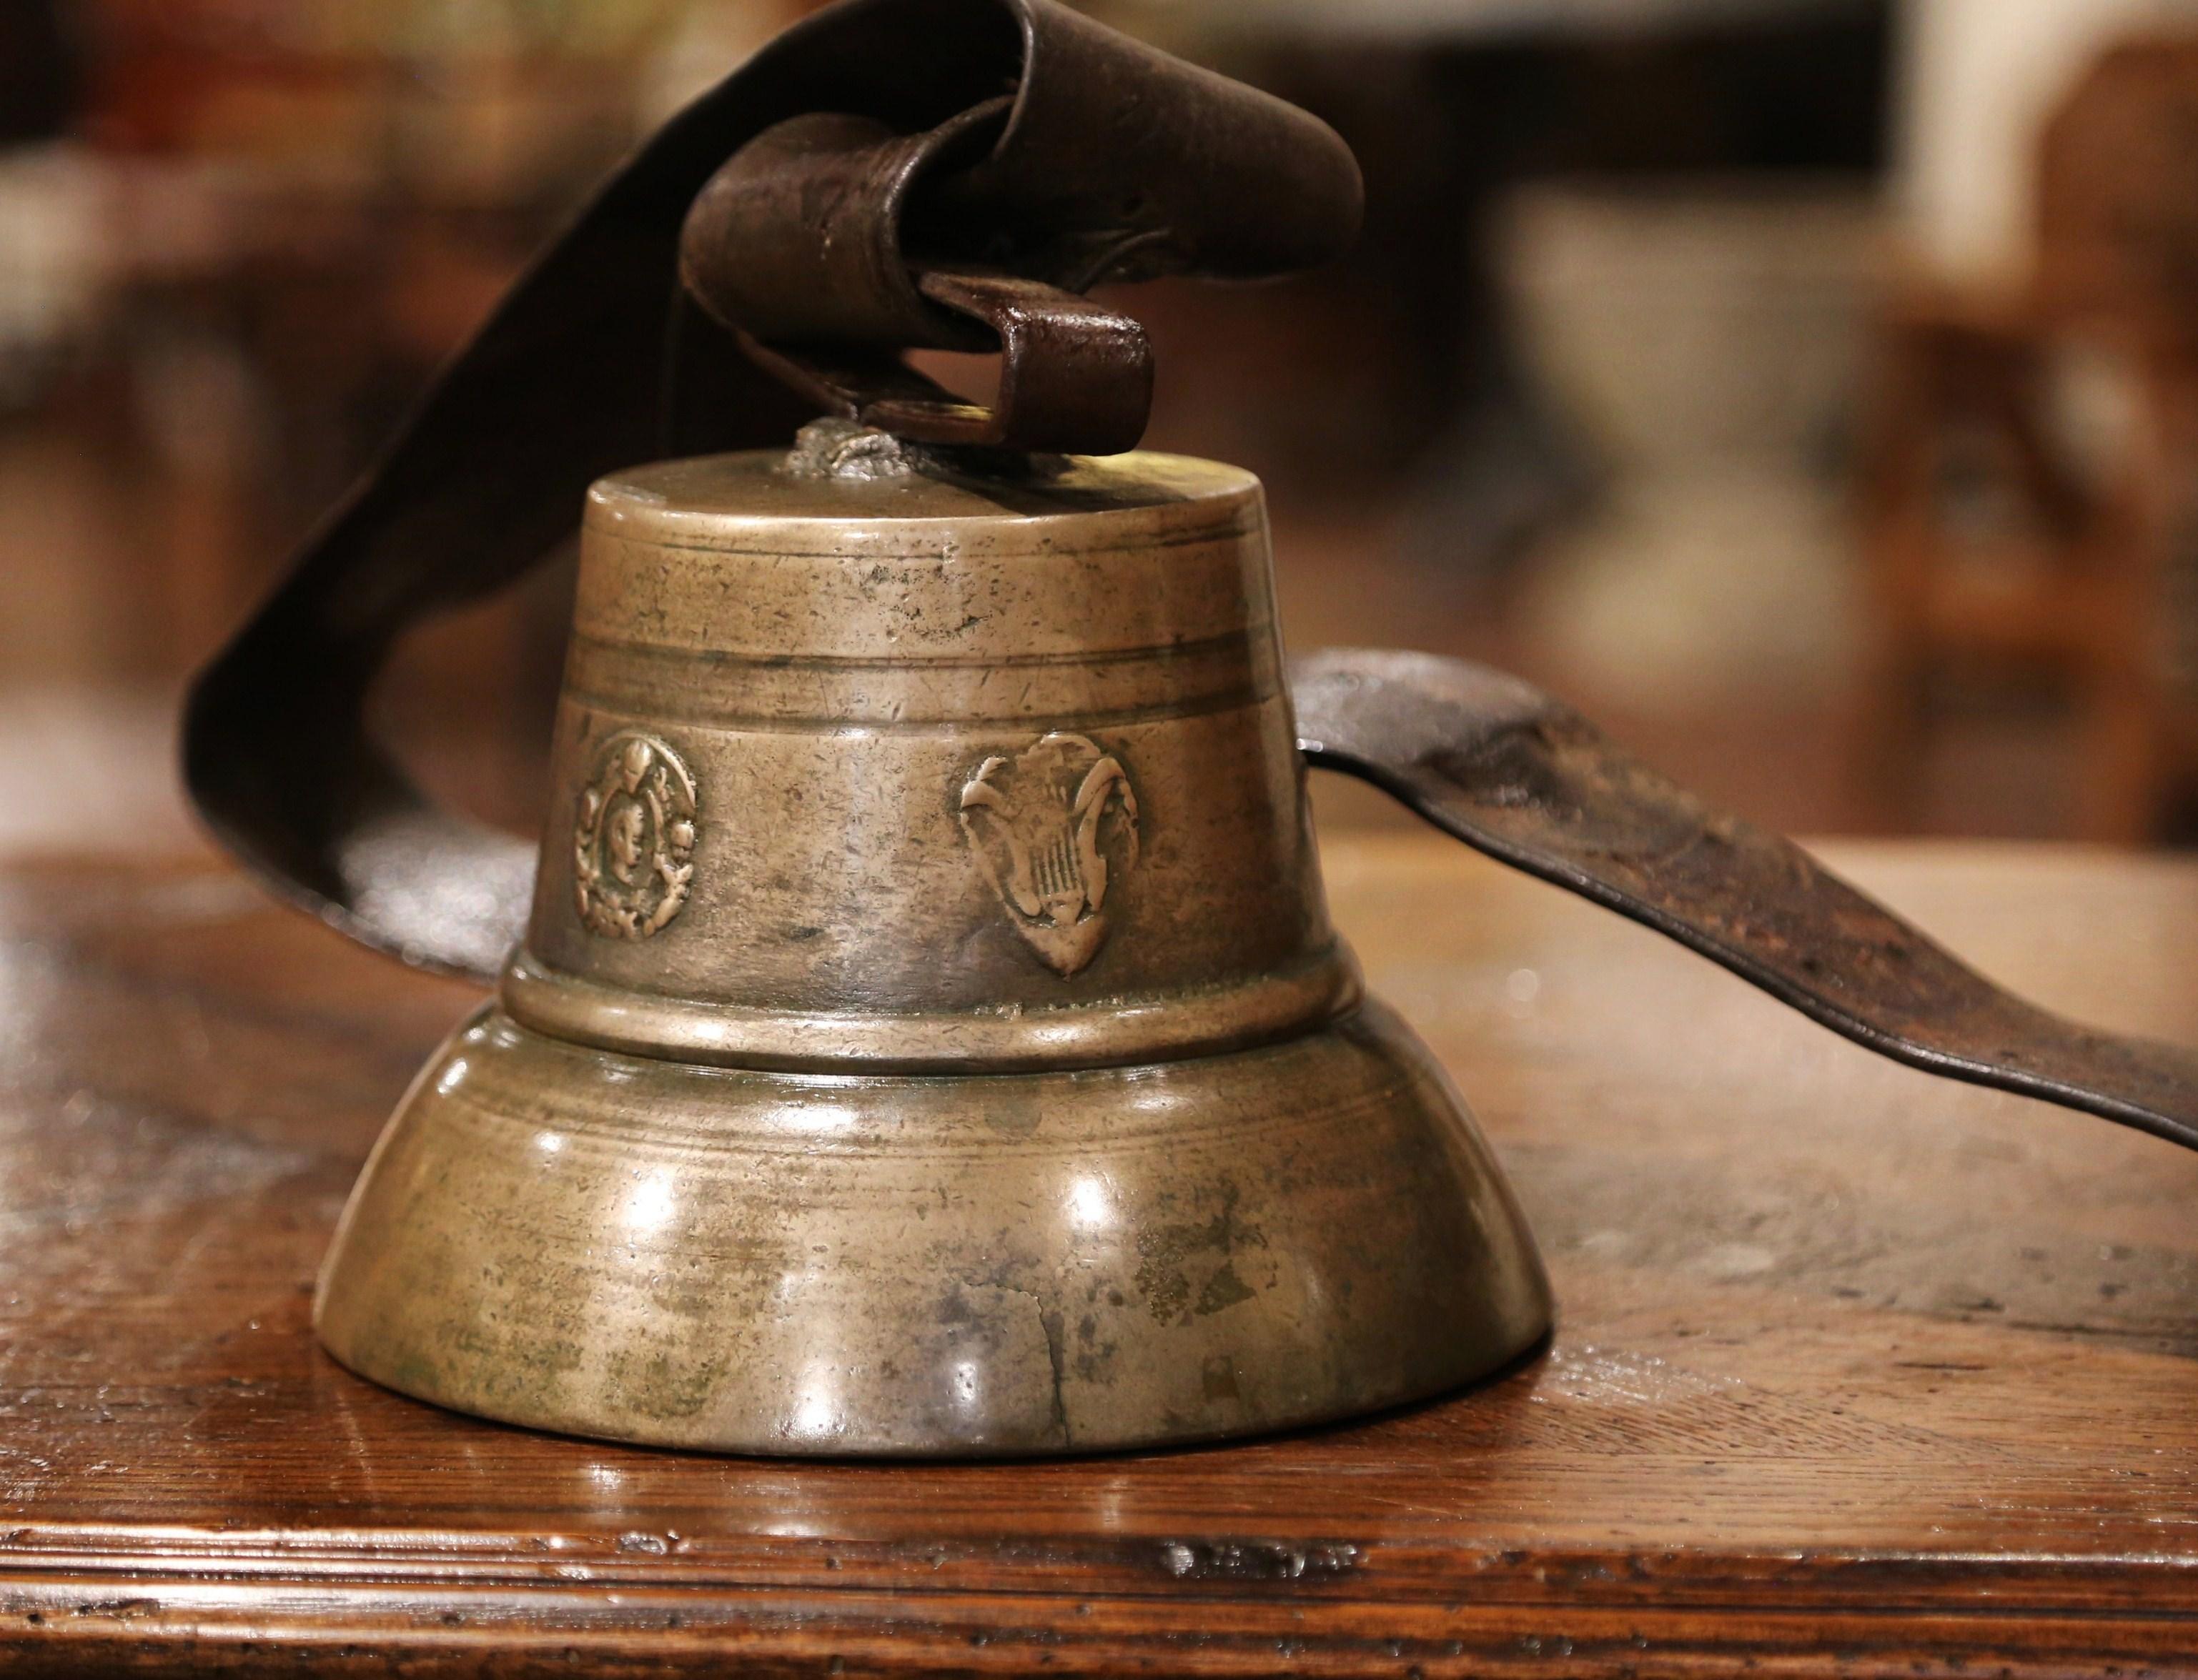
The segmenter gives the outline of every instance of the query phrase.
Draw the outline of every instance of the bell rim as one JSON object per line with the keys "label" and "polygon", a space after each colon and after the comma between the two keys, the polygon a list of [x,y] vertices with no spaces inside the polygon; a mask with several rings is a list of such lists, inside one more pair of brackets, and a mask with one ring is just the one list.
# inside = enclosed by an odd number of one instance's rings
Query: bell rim
{"label": "bell rim", "polygon": [[947,1079],[651,1067],[610,1055],[578,1082],[573,1069],[598,1054],[542,1038],[488,1006],[452,1035],[397,1109],[341,1218],[315,1294],[315,1332],[338,1363],[375,1384],[451,1410],[570,1436],[708,1453],[866,1461],[1048,1459],[1218,1442],[1335,1422],[1451,1393],[1504,1372],[1548,1337],[1555,1311],[1548,1276],[1503,1168],[1439,1063],[1397,1015],[1371,997],[1349,1016],[1277,1044],[1180,1063]]}
{"label": "bell rim", "polygon": [[1356,956],[1340,938],[1291,962],[1239,981],[1137,997],[986,1012],[786,1009],[648,993],[555,970],[522,945],[508,964],[499,985],[499,1001],[515,1022],[545,1036],[605,1051],[699,1065],[782,1073],[981,1073],[1087,1068],[1219,1054],[1291,1038],[1346,1015],[1364,1000],[1363,977]]}

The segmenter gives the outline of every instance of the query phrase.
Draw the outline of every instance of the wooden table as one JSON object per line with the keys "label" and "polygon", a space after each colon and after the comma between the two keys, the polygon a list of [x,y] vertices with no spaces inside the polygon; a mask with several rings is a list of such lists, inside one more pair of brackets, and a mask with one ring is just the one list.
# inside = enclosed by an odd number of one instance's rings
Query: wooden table
{"label": "wooden table", "polygon": [[[1246,1446],[1026,1467],[888,1467],[717,1460],[549,1438],[445,1414],[356,1381],[316,1351],[306,1322],[311,1279],[347,1185],[399,1088],[473,995],[358,953],[211,865],[73,864],[0,870],[0,1671],[315,1665],[369,1673],[770,1672],[1535,1674],[2198,1672],[2198,1158],[2096,1122],[1903,1072],[1835,1040],[1651,936],[1429,839],[1331,841],[1332,895],[1375,981],[1428,1036],[1480,1106],[1542,1233],[1563,1304],[1555,1346],[1478,1392],[1368,1422]],[[2021,848],[1837,848],[1834,859],[2011,981],[2104,1023],[2198,1038],[2198,864]]]}

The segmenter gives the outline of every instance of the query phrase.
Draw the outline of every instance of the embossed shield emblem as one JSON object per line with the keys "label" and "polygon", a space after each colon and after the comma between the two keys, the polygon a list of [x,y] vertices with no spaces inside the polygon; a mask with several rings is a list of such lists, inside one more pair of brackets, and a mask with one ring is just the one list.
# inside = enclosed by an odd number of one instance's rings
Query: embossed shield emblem
{"label": "embossed shield emblem", "polygon": [[695,842],[695,785],[689,770],[668,744],[640,731],[623,731],[608,738],[597,752],[592,777],[579,798],[574,834],[575,893],[579,915],[591,932],[608,937],[643,939],[660,931],[677,916],[686,901],[694,871],[691,857]]}
{"label": "embossed shield emblem", "polygon": [[1087,966],[1104,943],[1108,929],[1103,910],[1110,886],[1135,865],[1137,854],[1137,805],[1130,778],[1119,760],[1082,735],[1055,731],[1013,756],[989,756],[961,790],[960,823],[998,898],[1019,933],[1042,960],[1065,979]]}

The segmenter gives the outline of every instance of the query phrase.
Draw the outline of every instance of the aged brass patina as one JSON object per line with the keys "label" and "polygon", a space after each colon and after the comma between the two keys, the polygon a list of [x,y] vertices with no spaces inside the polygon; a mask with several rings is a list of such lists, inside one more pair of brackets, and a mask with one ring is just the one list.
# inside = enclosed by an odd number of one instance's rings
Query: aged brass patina
{"label": "aged brass patina", "polygon": [[[1302,786],[1308,762],[1368,778],[1466,842],[1675,937],[1835,1029],[1890,1055],[2198,1144],[2198,1055],[2074,1026],[2009,996],[1782,840],[1702,805],[1525,683],[1458,660],[1332,649],[1285,667],[1275,622],[1260,487],[1233,468],[1131,450],[1143,432],[1152,363],[1137,323],[1081,295],[1099,280],[1282,272],[1334,255],[1357,224],[1358,175],[1340,141],[1304,113],[1125,41],[1046,0],[841,0],[783,38],[652,139],[520,286],[191,696],[185,769],[207,823],[274,887],[352,935],[422,965],[495,978],[497,998],[448,1042],[402,1102],[346,1211],[319,1288],[317,1327],[340,1360],[393,1388],[495,1418],[629,1440],[764,1452],[1013,1455],[1193,1441],[1330,1418],[1463,1384],[1530,1349],[1550,1322],[1546,1281],[1502,1175],[1442,1072],[1361,982],[1327,917]],[[429,804],[365,732],[363,697],[397,634],[519,575],[566,532],[589,484],[577,609],[539,854]],[[991,404],[954,398],[901,363],[903,349],[991,347],[1002,364]]]}
{"label": "aged brass patina", "polygon": [[630,1439],[759,1450],[1023,1453],[1196,1439],[1329,1418],[1458,1384],[1517,1356],[1548,1326],[1547,1286],[1515,1203],[1444,1076],[1393,1015],[1367,1003],[1324,906],[1275,625],[1260,488],[1242,472],[1152,453],[1062,463],[1008,481],[912,471],[805,472],[760,451],[640,468],[605,480],[590,494],[548,825],[529,930],[491,1008],[457,1035],[409,1096],[345,1218],[324,1277],[317,1322],[329,1350],[360,1372],[425,1398],[518,1421]]}

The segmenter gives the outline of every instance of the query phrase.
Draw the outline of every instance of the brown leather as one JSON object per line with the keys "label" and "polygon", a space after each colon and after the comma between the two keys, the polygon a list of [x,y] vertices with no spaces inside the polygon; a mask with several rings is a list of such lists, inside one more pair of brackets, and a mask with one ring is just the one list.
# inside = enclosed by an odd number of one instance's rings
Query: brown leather
{"label": "brown leather", "polygon": [[1835,1032],[1881,1054],[1939,1075],[2040,1097],[2198,1148],[2198,1050],[2084,1027],[2042,1009],[1991,983],[1895,914],[1824,869],[1791,841],[1713,809],[1615,746],[1579,715],[1518,678],[1468,662],[1393,649],[1328,649],[1291,661],[1301,751],[1311,763],[1371,781],[1467,845],[1664,933]]}
{"label": "brown leather", "polygon": [[[1187,272],[1248,276],[1303,267],[1334,255],[1358,218],[1356,165],[1305,116],[1072,15],[1043,9],[1031,14],[1047,70],[916,135],[845,111],[809,113],[770,128],[737,151],[701,190],[681,239],[681,274],[688,289],[715,320],[741,331],[760,363],[833,411],[929,442],[1088,454],[1131,448],[1143,429],[1151,390],[1150,357],[1137,323],[1079,296],[1099,282]],[[909,346],[1002,352],[1001,395],[990,410],[954,398],[899,364],[897,352]],[[1210,114],[1228,138],[1188,158],[1180,141]]]}
{"label": "brown leather", "polygon": [[1149,347],[1137,322],[1091,300],[1024,277],[999,274],[933,270],[910,274],[918,299],[951,318],[940,337],[980,323],[1000,354],[997,397],[989,407],[957,397],[904,362],[896,347],[836,342],[817,346],[767,344],[742,330],[738,340],[752,360],[822,410],[924,443],[1023,452],[1106,455],[1133,449],[1148,421],[1154,377]]}
{"label": "brown leather", "polygon": [[[702,189],[683,230],[679,269],[685,289],[716,321],[736,332],[751,358],[824,410],[928,443],[1102,455],[1134,448],[1148,417],[1152,384],[1150,350],[1137,322],[1080,296],[1081,288],[1112,276],[1117,259],[1160,242],[1165,230],[1126,229],[1073,289],[965,260],[954,269],[931,268],[910,247],[911,222],[951,169],[986,157],[1009,133],[1015,101],[1002,95],[916,137],[846,113],[816,113],[781,123],[744,146]],[[907,347],[1001,352],[998,395],[989,408],[951,394],[899,359]],[[1014,206],[968,204],[959,214],[1003,232],[1016,224]],[[1033,248],[1024,265],[1042,265],[1043,250]],[[934,235],[947,218],[928,218]]]}
{"label": "brown leather", "polygon": [[776,125],[740,148],[706,183],[685,219],[680,243],[680,276],[687,290],[716,320],[772,344],[851,344],[892,349],[914,346],[973,352],[988,347],[982,335],[922,299],[903,240],[908,201],[927,177],[968,153],[997,144],[1013,102],[1003,96],[974,107],[918,135],[901,135],[882,122],[840,112],[813,112]]}

